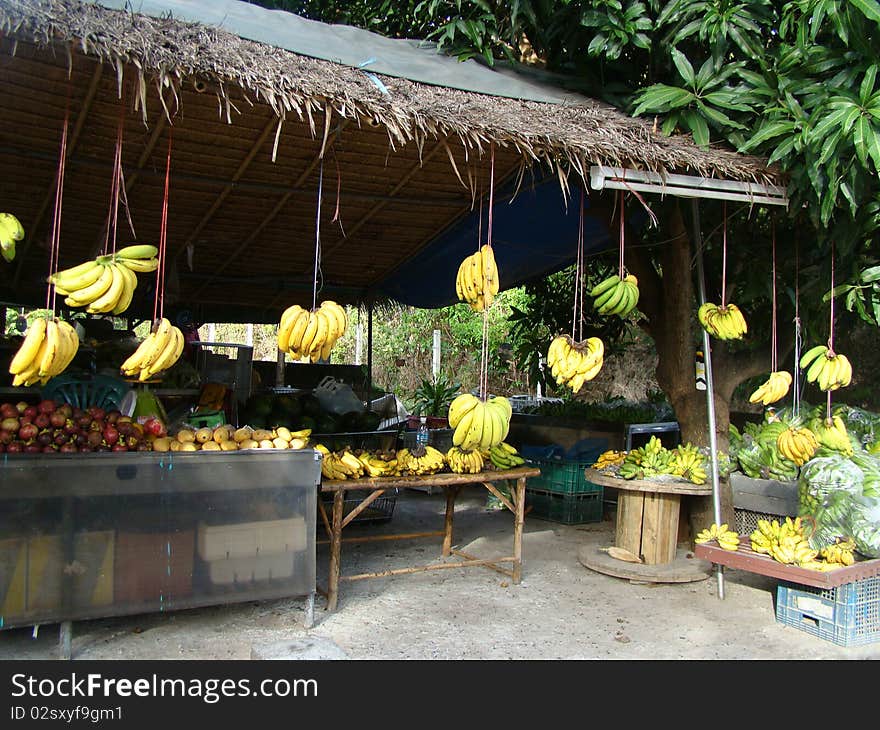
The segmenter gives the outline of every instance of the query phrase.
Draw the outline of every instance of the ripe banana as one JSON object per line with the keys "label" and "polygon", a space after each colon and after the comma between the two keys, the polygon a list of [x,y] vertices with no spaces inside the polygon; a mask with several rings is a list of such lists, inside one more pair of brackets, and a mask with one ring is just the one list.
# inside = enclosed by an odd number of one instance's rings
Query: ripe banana
{"label": "ripe banana", "polygon": [[604,352],[604,345],[598,337],[592,337],[582,342],[575,342],[567,335],[559,335],[551,342],[547,355],[547,363],[551,370],[551,374],[559,385],[569,386],[576,395],[585,382],[591,380],[597,375],[603,364]]}
{"label": "ripe banana", "polygon": [[481,312],[490,307],[500,288],[498,271],[492,246],[484,243],[475,253],[465,258],[459,266],[456,277],[456,293],[460,301],[467,302],[473,311]]}
{"label": "ripe banana", "polygon": [[792,380],[791,374],[786,371],[775,371],[770,374],[768,379],[752,393],[749,399],[751,403],[761,403],[766,406],[782,399],[788,393]]}
{"label": "ripe banana", "polygon": [[74,328],[62,320],[55,318],[41,318],[34,321],[29,328],[21,345],[10,363],[9,372],[14,375],[13,386],[17,387],[22,385],[29,386],[39,382],[44,385],[50,379],[62,373],[77,353],[79,342]]}
{"label": "ripe banana", "polygon": [[333,300],[325,300],[315,311],[307,310],[298,305],[293,305],[284,310],[280,320],[277,337],[278,349],[289,354],[297,361],[307,357],[314,363],[321,359],[328,360],[333,347],[347,329],[347,316],[344,309]]}
{"label": "ripe banana", "polygon": [[734,303],[729,303],[723,307],[706,301],[698,310],[698,319],[702,327],[711,335],[718,339],[725,340],[741,339],[747,332],[747,324],[741,311]]}
{"label": "ripe banana", "polygon": [[823,391],[832,391],[850,384],[852,376],[852,366],[849,360],[845,355],[835,352],[824,345],[817,345],[806,352],[801,358],[799,364],[805,375],[807,381],[814,383]]}
{"label": "ripe banana", "polygon": [[19,348],[12,360],[9,366],[9,374],[16,375],[24,371],[31,363],[45,337],[48,319],[42,317],[34,320],[29,327]]}
{"label": "ripe banana", "polygon": [[155,323],[151,331],[138,347],[123,363],[120,367],[121,373],[129,378],[136,375],[141,382],[148,380],[156,374],[171,367],[177,360],[182,352],[185,342],[181,331],[166,318],[162,318]]}
{"label": "ripe banana", "polygon": [[23,227],[19,220],[13,215],[9,213],[0,213],[0,252],[6,261],[10,262],[14,259],[16,250],[16,242],[22,240],[25,234]]}

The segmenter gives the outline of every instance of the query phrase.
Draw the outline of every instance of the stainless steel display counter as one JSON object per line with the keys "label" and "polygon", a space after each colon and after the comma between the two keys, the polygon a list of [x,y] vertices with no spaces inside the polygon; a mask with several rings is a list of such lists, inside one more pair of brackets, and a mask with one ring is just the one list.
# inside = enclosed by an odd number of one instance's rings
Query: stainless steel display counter
{"label": "stainless steel display counter", "polygon": [[0,460],[0,629],[61,622],[61,657],[70,657],[71,621],[292,596],[306,597],[306,625],[313,622],[315,585],[315,531],[318,487],[320,483],[320,454],[313,449],[216,452],[144,452],[13,455],[3,454]]}

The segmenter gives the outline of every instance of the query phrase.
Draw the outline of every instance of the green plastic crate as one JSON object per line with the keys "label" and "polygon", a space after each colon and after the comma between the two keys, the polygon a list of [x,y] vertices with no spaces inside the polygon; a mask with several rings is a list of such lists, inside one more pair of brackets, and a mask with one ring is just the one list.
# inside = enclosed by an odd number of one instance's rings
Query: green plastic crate
{"label": "green plastic crate", "polygon": [[880,641],[880,576],[847,583],[830,589],[825,589],[787,582],[781,582],[777,589],[776,617],[778,622],[798,629],[841,646],[856,646]]}
{"label": "green plastic crate", "polygon": [[590,468],[597,460],[579,461],[529,459],[528,463],[540,469],[542,473],[536,477],[530,477],[527,481],[527,488],[542,492],[570,495],[602,493],[602,487],[587,480],[585,476],[585,469]]}
{"label": "green plastic crate", "polygon": [[526,506],[528,510],[528,516],[570,525],[594,522],[600,522],[603,517],[603,487],[597,486],[598,491],[586,494],[569,495],[526,489]]}

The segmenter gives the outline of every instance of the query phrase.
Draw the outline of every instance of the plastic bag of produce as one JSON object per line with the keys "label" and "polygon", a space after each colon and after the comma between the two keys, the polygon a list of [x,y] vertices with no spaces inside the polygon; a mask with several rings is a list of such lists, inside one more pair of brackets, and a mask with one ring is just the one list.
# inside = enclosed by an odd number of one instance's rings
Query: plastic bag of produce
{"label": "plastic bag of produce", "polygon": [[850,499],[848,518],[848,534],[853,539],[857,551],[869,558],[880,558],[880,498],[861,495]]}
{"label": "plastic bag of produce", "polygon": [[880,435],[880,416],[869,411],[844,404],[834,406],[833,413],[841,416],[849,433],[863,446],[873,443]]}

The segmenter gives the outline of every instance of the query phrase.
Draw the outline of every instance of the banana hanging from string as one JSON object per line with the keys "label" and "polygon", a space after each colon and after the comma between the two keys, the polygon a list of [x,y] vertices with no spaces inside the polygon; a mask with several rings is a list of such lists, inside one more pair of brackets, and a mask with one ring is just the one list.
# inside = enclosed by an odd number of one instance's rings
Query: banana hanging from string
{"label": "banana hanging from string", "polygon": [[467,302],[473,311],[481,312],[490,307],[499,290],[499,276],[492,246],[484,243],[478,251],[464,259],[459,266],[456,278],[456,293],[460,301]]}
{"label": "banana hanging from string", "polygon": [[733,302],[722,306],[707,302],[699,307],[697,315],[699,323],[710,335],[722,340],[729,340],[742,339],[748,329],[745,319],[740,309]]}
{"label": "banana hanging from string", "polygon": [[616,274],[595,285],[589,294],[594,298],[593,306],[601,315],[617,315],[621,317],[625,317],[636,308],[639,298],[638,280],[633,274],[627,274],[622,278]]}
{"label": "banana hanging from string", "polygon": [[120,314],[127,310],[132,300],[138,282],[136,274],[155,271],[158,267],[158,247],[148,244],[134,244],[107,255],[102,255],[78,265],[57,272],[49,277],[48,281],[55,287],[56,292],[65,296],[65,302],[69,307],[82,308],[92,314]]}
{"label": "banana hanging from string", "polygon": [[35,385],[38,381],[43,386],[52,378],[61,374],[75,357],[79,346],[79,338],[73,326],[61,319],[41,317],[33,321],[26,332],[22,343],[10,363],[8,372],[14,376],[12,384],[14,387]]}
{"label": "banana hanging from string", "polygon": [[792,375],[786,371],[775,371],[770,373],[769,378],[750,395],[749,403],[761,403],[766,406],[776,402],[785,397],[789,391],[792,381]]}
{"label": "banana hanging from string", "polygon": [[560,335],[553,339],[548,349],[547,358],[547,364],[557,384],[570,387],[574,394],[578,393],[584,383],[593,379],[602,368],[604,360],[604,343],[597,337],[591,337],[582,342],[575,342],[567,335]]}
{"label": "banana hanging from string", "polygon": [[285,309],[281,317],[277,334],[277,346],[282,352],[289,353],[296,361],[308,357],[312,363],[329,359],[333,347],[346,331],[348,323],[345,309],[334,301],[326,299],[315,311],[309,311],[296,304]]}
{"label": "banana hanging from string", "polygon": [[156,322],[150,332],[134,352],[123,363],[120,367],[121,373],[127,377],[137,376],[139,381],[144,382],[154,377],[159,373],[171,367],[179,358],[184,348],[185,340],[181,330],[172,324],[168,319],[163,317]]}
{"label": "banana hanging from string", "polygon": [[0,213],[0,253],[6,262],[10,262],[14,259],[16,252],[16,243],[24,238],[25,233],[22,225],[18,219],[13,215],[9,213]]}
{"label": "banana hanging from string", "polygon": [[799,362],[799,367],[804,371],[807,382],[815,383],[822,391],[832,391],[850,384],[852,377],[852,367],[850,361],[845,355],[837,353],[826,345],[818,345],[811,348],[804,353]]}

